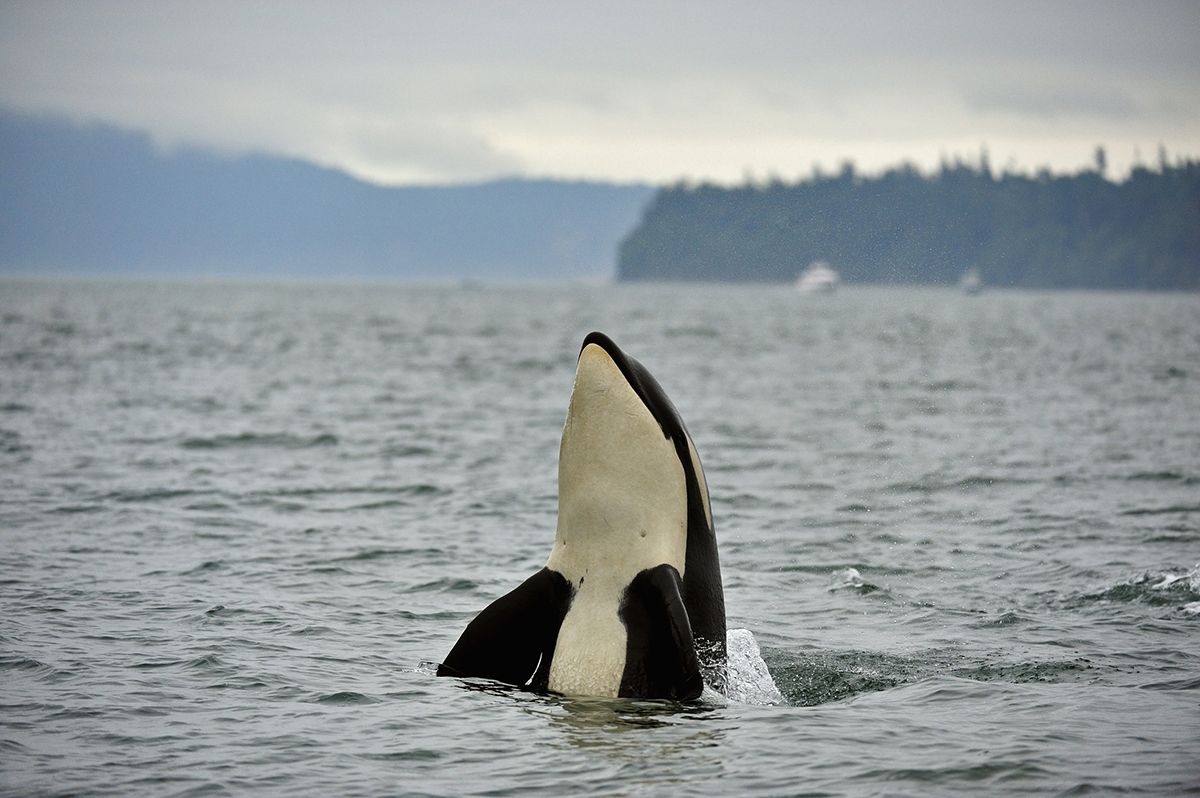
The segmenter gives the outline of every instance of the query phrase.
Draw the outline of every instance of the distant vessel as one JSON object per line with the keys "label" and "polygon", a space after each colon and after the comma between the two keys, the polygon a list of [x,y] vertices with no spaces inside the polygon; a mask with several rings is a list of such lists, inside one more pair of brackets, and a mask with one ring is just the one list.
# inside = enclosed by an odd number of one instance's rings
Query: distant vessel
{"label": "distant vessel", "polygon": [[960,289],[965,293],[971,295],[977,294],[983,289],[983,282],[980,274],[977,269],[972,268],[965,271],[961,277],[959,283]]}
{"label": "distant vessel", "polygon": [[825,293],[832,292],[837,286],[840,281],[839,274],[823,261],[814,261],[805,269],[801,272],[796,281],[796,289],[802,293]]}

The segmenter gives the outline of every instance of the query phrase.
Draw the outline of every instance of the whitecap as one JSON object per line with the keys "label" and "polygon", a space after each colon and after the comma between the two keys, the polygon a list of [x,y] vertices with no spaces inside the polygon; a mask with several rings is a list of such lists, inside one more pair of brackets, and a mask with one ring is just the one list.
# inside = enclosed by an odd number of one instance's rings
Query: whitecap
{"label": "whitecap", "polygon": [[1200,563],[1198,563],[1185,573],[1175,573],[1165,572],[1158,575],[1159,581],[1150,586],[1150,590],[1165,590],[1170,589],[1179,583],[1184,583],[1179,587],[1185,587],[1192,591],[1200,591]]}
{"label": "whitecap", "polygon": [[836,571],[831,574],[834,580],[830,589],[834,590],[845,587],[859,588],[864,585],[864,581],[859,571],[853,567],[847,567],[847,568]]}

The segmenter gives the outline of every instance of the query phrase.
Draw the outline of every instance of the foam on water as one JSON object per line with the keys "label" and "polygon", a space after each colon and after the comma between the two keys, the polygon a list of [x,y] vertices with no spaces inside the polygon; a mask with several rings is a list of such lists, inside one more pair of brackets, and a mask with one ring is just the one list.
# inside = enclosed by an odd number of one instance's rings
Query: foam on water
{"label": "foam on water", "polygon": [[1150,590],[1166,590],[1175,586],[1184,587],[1193,592],[1200,592],[1200,563],[1198,563],[1188,571],[1183,573],[1162,572],[1158,581],[1150,585]]}
{"label": "foam on water", "polygon": [[1185,614],[1193,615],[1197,613],[1195,606],[1200,603],[1200,562],[1188,570],[1173,570],[1147,571],[1127,580],[1122,581],[1102,591],[1084,595],[1081,600],[1085,602],[1139,603],[1157,607],[1180,607]]}

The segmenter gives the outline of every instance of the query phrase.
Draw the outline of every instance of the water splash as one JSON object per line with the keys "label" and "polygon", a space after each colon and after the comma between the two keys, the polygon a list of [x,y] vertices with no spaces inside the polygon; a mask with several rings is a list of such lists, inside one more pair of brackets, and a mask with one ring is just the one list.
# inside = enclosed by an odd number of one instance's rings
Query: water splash
{"label": "water splash", "polygon": [[1200,562],[1187,571],[1162,571],[1146,572],[1100,592],[1081,596],[1081,602],[1119,602],[1142,603],[1158,607],[1178,606],[1187,614],[1200,614]]}
{"label": "water splash", "polygon": [[1185,573],[1177,574],[1166,572],[1159,574],[1159,580],[1150,586],[1150,590],[1186,589],[1194,593],[1200,592],[1200,563],[1198,563]]}
{"label": "water splash", "polygon": [[759,705],[775,705],[783,702],[783,697],[771,676],[753,634],[748,629],[728,629],[727,634],[727,677],[724,695],[728,700],[740,703]]}
{"label": "water splash", "polygon": [[864,595],[876,592],[880,590],[879,586],[865,580],[857,569],[853,567],[848,567],[835,571],[831,575],[830,592],[835,592],[841,590],[849,590]]}

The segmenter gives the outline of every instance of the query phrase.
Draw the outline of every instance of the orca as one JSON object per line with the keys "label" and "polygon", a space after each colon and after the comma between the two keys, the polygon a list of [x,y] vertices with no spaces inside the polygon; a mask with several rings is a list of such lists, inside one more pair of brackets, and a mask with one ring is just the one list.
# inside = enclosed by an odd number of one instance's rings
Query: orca
{"label": "orca", "polygon": [[583,341],[561,440],[558,474],[558,520],[554,544],[545,566],[515,589],[491,603],[471,621],[437,670],[437,675],[487,678],[539,692],[576,695],[688,700],[699,697],[706,681],[717,690],[723,687],[726,651],[724,598],[708,488],[697,451],[675,407],[654,377],[603,333],[592,332]]}

